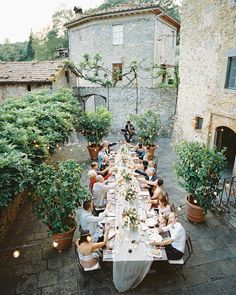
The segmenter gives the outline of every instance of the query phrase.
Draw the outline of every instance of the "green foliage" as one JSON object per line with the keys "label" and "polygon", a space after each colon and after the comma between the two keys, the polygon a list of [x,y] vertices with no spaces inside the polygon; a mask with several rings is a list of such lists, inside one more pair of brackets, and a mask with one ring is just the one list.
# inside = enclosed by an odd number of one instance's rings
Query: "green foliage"
{"label": "green foliage", "polygon": [[8,204],[17,193],[21,192],[25,189],[27,185],[28,175],[31,168],[30,167],[31,162],[30,161],[25,154],[21,152],[16,150],[14,146],[8,143],[8,141],[4,139],[0,139],[0,213],[3,208],[7,206]]}
{"label": "green foliage", "polygon": [[142,114],[134,114],[129,117],[135,122],[136,131],[139,137],[143,138],[142,139],[143,144],[147,146],[154,146],[158,137],[158,133],[160,129],[161,125],[160,117],[159,114],[153,111],[150,110]]}
{"label": "green foliage", "polygon": [[[29,171],[42,162],[47,159],[48,155],[54,151],[57,145],[64,141],[78,125],[80,110],[79,102],[73,97],[71,91],[66,89],[62,89],[54,93],[46,91],[36,92],[32,92],[22,99],[10,99],[1,103],[0,112],[0,138],[2,138],[0,145],[0,189],[0,207],[6,205],[16,193],[21,191],[25,188]],[[9,187],[9,193],[6,192]]]}
{"label": "green foliage", "polygon": [[27,56],[27,60],[29,60],[29,61],[34,59],[35,51],[33,47],[33,36],[32,32],[31,32],[27,46],[26,54]]}
{"label": "green foliage", "polygon": [[46,28],[42,31],[34,35],[34,40],[35,60],[49,60],[53,59],[57,56],[59,48],[68,48],[68,38],[66,30],[64,24],[69,21],[73,19],[73,14],[72,10],[61,9],[63,10],[56,11],[52,17],[52,23],[50,27]]}
{"label": "green foliage", "polygon": [[44,163],[38,166],[32,176],[32,190],[33,194],[32,198],[33,202],[33,211],[40,220],[49,227],[49,234],[63,233],[70,229],[69,219],[69,215],[71,215],[81,202],[87,198],[87,192],[81,184],[81,167],[73,160],[67,160],[59,163],[58,167],[51,166]]}
{"label": "green foliage", "polygon": [[99,145],[104,137],[108,135],[109,131],[109,127],[111,126],[112,116],[112,115],[107,109],[103,107],[98,107],[95,112],[84,112],[80,119],[79,126],[78,125],[79,130],[85,137],[89,143],[94,144],[97,146]]}
{"label": "green foliage", "polygon": [[24,61],[27,60],[27,54],[26,52],[27,42],[22,42],[10,43],[8,39],[7,38],[3,44],[0,44],[0,62],[20,61]]}
{"label": "green foliage", "polygon": [[224,152],[217,152],[216,148],[209,149],[205,144],[197,142],[182,142],[181,144],[177,145],[176,150],[179,158],[175,166],[176,174],[182,185],[186,190],[189,194],[193,196],[197,202],[197,204],[203,208],[205,212],[209,209],[212,201],[215,197],[215,193],[217,189],[220,173],[223,169],[225,164],[225,159]]}

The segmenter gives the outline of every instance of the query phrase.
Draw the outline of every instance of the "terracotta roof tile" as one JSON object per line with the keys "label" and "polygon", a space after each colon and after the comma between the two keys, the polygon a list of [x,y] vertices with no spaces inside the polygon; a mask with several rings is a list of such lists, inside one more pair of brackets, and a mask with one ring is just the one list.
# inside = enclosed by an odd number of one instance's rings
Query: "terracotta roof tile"
{"label": "terracotta roof tile", "polygon": [[25,83],[29,82],[42,83],[42,82],[49,83],[54,75],[64,67],[63,61],[32,61],[28,62],[0,62],[0,84],[7,84],[7,82],[12,83],[21,83],[19,82]]}

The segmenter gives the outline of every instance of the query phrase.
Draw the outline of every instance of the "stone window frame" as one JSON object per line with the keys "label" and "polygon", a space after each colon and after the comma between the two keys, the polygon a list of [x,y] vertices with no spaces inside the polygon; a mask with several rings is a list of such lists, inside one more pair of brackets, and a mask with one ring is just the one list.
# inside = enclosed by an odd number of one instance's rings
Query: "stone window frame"
{"label": "stone window frame", "polygon": [[194,118],[194,126],[193,126],[195,130],[202,130],[203,128],[203,117],[202,117],[198,115],[197,114]]}
{"label": "stone window frame", "polygon": [[[228,89],[232,90],[236,90],[236,56],[230,56],[229,58],[228,56],[227,69],[225,83],[225,88]],[[230,85],[231,81],[232,79],[233,84],[232,86]],[[235,72],[234,76],[233,77],[233,72]]]}
{"label": "stone window frame", "polygon": [[225,52],[224,53],[223,55],[225,59],[224,65],[224,69],[222,73],[222,88],[223,88],[225,93],[235,93],[236,91],[236,89],[227,87],[229,66],[229,58],[234,57],[236,57],[236,48],[233,48]]}
{"label": "stone window frame", "polygon": [[[122,81],[122,77],[123,65],[122,63],[112,63],[112,80],[115,81]],[[119,70],[119,74],[118,72]]]}
{"label": "stone window frame", "polygon": [[115,45],[122,45],[124,42],[124,28],[123,24],[116,24],[112,25],[112,44]]}

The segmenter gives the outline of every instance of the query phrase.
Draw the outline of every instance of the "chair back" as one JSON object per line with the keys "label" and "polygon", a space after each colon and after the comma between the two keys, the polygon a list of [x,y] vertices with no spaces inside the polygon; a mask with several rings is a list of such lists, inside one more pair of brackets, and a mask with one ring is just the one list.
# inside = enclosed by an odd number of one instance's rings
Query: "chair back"
{"label": "chair back", "polygon": [[186,240],[186,246],[188,251],[188,255],[186,259],[185,260],[184,264],[186,264],[186,263],[189,259],[193,253],[192,241],[191,240],[190,236],[188,236]]}
{"label": "chair back", "polygon": [[176,209],[174,204],[171,204],[170,206],[171,212],[176,212]]}

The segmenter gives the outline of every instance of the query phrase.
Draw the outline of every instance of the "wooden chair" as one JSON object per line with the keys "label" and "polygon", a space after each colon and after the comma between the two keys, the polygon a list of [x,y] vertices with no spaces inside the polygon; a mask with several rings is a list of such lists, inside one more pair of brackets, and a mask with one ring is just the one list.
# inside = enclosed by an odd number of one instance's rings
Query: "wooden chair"
{"label": "wooden chair", "polygon": [[[187,253],[187,257],[184,253],[184,257],[178,260],[168,260],[168,263],[175,266],[175,271],[181,271],[183,267],[187,262],[193,253],[193,249],[191,239],[189,235],[186,240],[186,245]],[[184,277],[183,273],[182,274]],[[186,251],[185,252],[186,254]]]}
{"label": "wooden chair", "polygon": [[93,267],[89,268],[86,268],[82,266],[77,249],[76,243],[75,246],[75,256],[78,268],[80,273],[83,277],[83,282],[82,287],[83,287],[92,279],[93,279],[100,284],[100,283],[103,283],[95,276],[99,273],[97,272],[101,272],[101,268],[99,262],[99,260]]}

